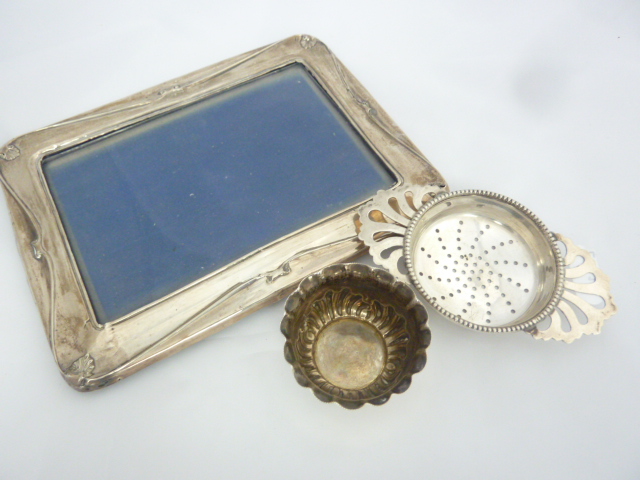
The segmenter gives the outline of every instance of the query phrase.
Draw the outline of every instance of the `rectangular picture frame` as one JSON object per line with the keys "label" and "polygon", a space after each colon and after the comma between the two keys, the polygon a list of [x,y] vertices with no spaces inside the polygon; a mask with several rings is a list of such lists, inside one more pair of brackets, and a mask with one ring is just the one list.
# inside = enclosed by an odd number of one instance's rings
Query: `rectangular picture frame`
{"label": "rectangular picture frame", "polygon": [[99,323],[43,169],[44,159],[150,120],[295,63],[302,64],[352,126],[397,180],[393,190],[408,184],[433,184],[448,188],[442,177],[323,42],[309,35],[296,35],[162,84],[100,108],[16,138],[0,149],[0,178],[11,214],[19,247],[55,360],[62,375],[69,385],[80,391],[94,390],[109,385],[218,331],[256,310],[285,296],[305,277],[325,266],[354,258],[363,253],[364,247],[357,237],[357,210],[367,199],[284,236],[115,321]]}

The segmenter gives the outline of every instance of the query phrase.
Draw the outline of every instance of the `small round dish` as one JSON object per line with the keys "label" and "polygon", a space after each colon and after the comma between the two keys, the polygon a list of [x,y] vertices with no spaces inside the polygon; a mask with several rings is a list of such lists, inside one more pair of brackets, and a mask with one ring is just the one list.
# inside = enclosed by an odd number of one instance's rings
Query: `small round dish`
{"label": "small round dish", "polygon": [[409,286],[396,280],[387,272],[360,264],[338,264],[326,268],[306,278],[287,300],[281,329],[286,339],[284,351],[285,358],[293,367],[295,377],[299,384],[312,389],[317,398],[325,402],[336,401],[345,408],[356,409],[367,403],[378,405],[386,403],[392,394],[405,392],[410,385],[412,375],[422,370],[426,363],[426,349],[430,343],[431,334],[427,324],[428,316],[425,308],[420,304]]}
{"label": "small round dish", "polygon": [[404,257],[412,281],[429,302],[441,313],[459,323],[478,330],[502,332],[529,329],[552,312],[560,299],[564,283],[564,263],[555,238],[541,221],[528,209],[507,197],[489,192],[472,190],[441,194],[426,204],[411,218],[404,240]]}

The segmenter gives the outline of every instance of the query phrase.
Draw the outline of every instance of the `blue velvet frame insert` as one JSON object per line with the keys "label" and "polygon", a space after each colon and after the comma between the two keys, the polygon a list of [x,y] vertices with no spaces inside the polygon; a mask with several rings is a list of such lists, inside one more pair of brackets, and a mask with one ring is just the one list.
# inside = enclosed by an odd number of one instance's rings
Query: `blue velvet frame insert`
{"label": "blue velvet frame insert", "polygon": [[370,198],[380,189],[390,188],[397,180],[339,110],[303,65],[293,64],[132,127],[46,158],[42,167],[99,323],[112,322],[193,282],[271,242]]}

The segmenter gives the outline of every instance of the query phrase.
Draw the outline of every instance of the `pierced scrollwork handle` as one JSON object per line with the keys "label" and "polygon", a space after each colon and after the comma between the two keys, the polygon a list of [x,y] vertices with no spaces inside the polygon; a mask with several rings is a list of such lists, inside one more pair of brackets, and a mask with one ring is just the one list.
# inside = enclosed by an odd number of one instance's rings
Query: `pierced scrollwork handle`
{"label": "pierced scrollwork handle", "polygon": [[443,184],[429,184],[425,185],[408,185],[395,190],[379,191],[373,199],[362,207],[359,212],[361,225],[359,237],[369,249],[375,263],[383,267],[393,274],[396,278],[407,283],[411,282],[404,262],[403,251],[403,243],[406,230],[414,214],[426,203],[438,194],[446,191],[447,187]]}
{"label": "pierced scrollwork handle", "polygon": [[564,291],[560,300],[554,311],[543,321],[535,325],[530,332],[535,338],[546,340],[554,339],[570,343],[584,335],[598,334],[601,330],[603,323],[617,312],[617,307],[610,292],[610,281],[608,276],[598,268],[595,260],[589,252],[576,246],[571,240],[557,233],[557,240],[566,247],[565,261],[566,269]]}

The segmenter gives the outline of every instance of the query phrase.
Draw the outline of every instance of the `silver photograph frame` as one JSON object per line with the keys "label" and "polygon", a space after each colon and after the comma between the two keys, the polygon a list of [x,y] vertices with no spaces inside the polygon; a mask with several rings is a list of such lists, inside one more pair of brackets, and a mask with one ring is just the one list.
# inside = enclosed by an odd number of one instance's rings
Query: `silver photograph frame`
{"label": "silver photograph frame", "polygon": [[357,211],[369,199],[281,238],[223,267],[191,284],[116,321],[101,325],[97,321],[42,169],[44,158],[169,112],[296,62],[304,65],[347,119],[398,180],[393,189],[409,184],[435,184],[447,190],[445,180],[395,124],[364,88],[321,41],[309,35],[296,35],[151,88],[124,99],[14,139],[0,149],[0,180],[5,191],[19,247],[50,345],[60,372],[69,385],[80,391],[94,390],[109,385],[230,325],[252,312],[287,295],[304,278],[327,265],[352,259],[366,251],[357,234]]}

